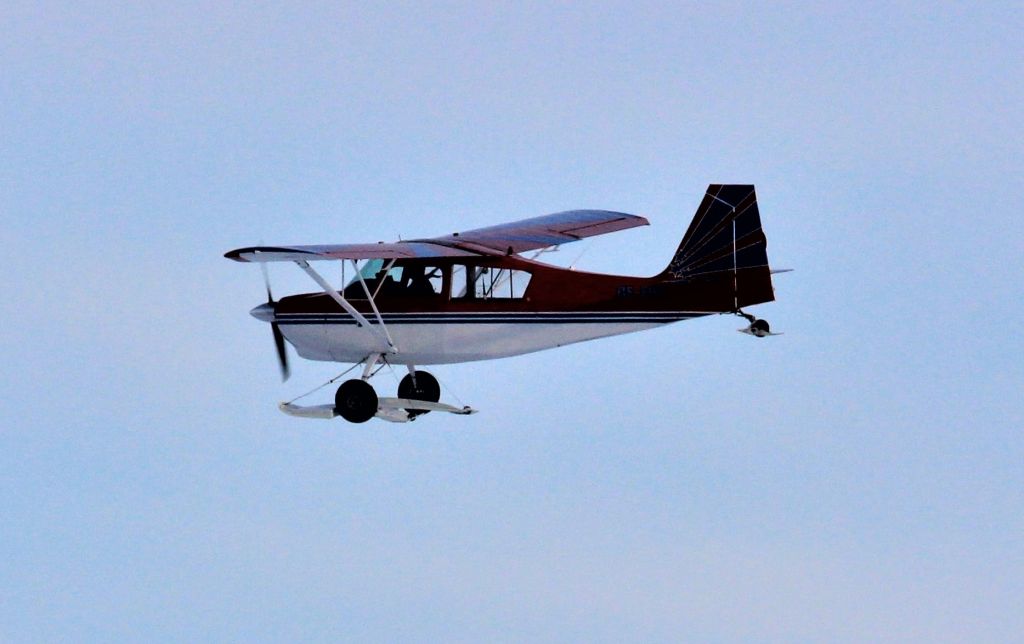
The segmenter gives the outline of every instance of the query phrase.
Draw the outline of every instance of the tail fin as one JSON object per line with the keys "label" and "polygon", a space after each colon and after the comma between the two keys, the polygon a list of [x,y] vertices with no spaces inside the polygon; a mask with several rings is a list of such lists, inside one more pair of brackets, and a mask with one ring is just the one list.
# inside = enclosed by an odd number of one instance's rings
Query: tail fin
{"label": "tail fin", "polygon": [[731,283],[733,308],[774,300],[766,249],[766,238],[762,229],[754,185],[727,185],[711,184],[708,189],[674,257],[662,275],[666,279],[686,281],[702,279]]}

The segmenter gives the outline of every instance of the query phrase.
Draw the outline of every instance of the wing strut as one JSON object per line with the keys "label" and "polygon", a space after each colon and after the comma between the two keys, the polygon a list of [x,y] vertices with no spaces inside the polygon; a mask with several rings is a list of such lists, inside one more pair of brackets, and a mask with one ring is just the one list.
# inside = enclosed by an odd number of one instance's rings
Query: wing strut
{"label": "wing strut", "polygon": [[[296,260],[295,263],[313,279],[319,286],[347,312],[355,319],[360,326],[365,328],[387,344],[387,352],[397,354],[398,350],[390,336],[375,304],[361,275],[359,279],[368,295],[372,307],[384,333],[373,327],[369,320],[345,299],[343,295],[335,289],[317,272],[304,260]],[[354,268],[359,275],[358,269],[353,261]]]}
{"label": "wing strut", "polygon": [[[351,260],[354,270],[359,280],[363,290],[366,295],[372,309],[382,330],[392,353],[397,352],[397,349],[384,323],[381,315],[375,303],[375,294],[371,294],[362,274],[359,270],[355,260]],[[394,263],[394,259],[388,265],[388,271]],[[383,284],[383,278],[380,283]],[[386,271],[383,275],[387,275]]]}

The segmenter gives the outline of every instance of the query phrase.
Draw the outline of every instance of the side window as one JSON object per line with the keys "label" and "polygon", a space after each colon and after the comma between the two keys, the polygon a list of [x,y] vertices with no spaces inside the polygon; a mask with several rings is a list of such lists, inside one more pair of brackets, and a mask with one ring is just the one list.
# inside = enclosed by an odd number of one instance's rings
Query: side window
{"label": "side window", "polygon": [[528,271],[490,268],[478,285],[486,298],[517,299],[523,298],[532,276]]}
{"label": "side window", "polygon": [[436,266],[427,266],[411,264],[403,267],[398,282],[399,287],[395,291],[395,295],[420,296],[429,296],[441,294],[443,285],[443,268]]}
{"label": "side window", "polygon": [[520,270],[512,270],[510,277],[510,290],[513,298],[523,298],[525,294],[532,278],[532,273]]}
{"label": "side window", "polygon": [[470,299],[478,299],[487,297],[482,287],[485,275],[489,269],[485,267],[457,264],[452,266],[452,274],[451,297],[455,299],[463,298]]}
{"label": "side window", "polygon": [[452,298],[489,299],[518,299],[524,296],[532,276],[530,272],[526,271],[504,269],[492,267],[480,267],[457,265],[453,267],[452,280]]}
{"label": "side window", "polygon": [[443,273],[443,268],[434,266],[436,267],[426,267],[424,273],[434,295],[443,293],[443,282],[444,278]]}
{"label": "side window", "polygon": [[457,264],[452,266],[451,283],[451,297],[454,299],[465,298],[469,292],[467,277],[468,273],[466,265]]}

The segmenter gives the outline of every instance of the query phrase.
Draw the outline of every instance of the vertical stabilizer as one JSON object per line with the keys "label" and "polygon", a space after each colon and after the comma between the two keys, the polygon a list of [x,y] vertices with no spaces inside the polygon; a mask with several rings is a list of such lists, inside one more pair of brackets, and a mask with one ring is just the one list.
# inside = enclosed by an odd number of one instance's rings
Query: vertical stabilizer
{"label": "vertical stabilizer", "polygon": [[688,281],[702,278],[719,281],[732,291],[733,308],[774,300],[766,249],[766,238],[762,229],[754,185],[712,184],[708,189],[677,251],[662,276],[666,279]]}

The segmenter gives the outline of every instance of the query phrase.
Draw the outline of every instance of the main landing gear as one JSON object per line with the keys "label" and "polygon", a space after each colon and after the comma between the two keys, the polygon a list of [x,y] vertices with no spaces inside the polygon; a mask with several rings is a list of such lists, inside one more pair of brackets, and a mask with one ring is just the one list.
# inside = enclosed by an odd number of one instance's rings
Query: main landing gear
{"label": "main landing gear", "polygon": [[408,374],[401,379],[396,397],[379,397],[368,381],[376,372],[373,368],[383,359],[371,356],[367,361],[362,377],[345,381],[337,389],[333,405],[302,406],[292,403],[280,403],[279,408],[287,414],[300,417],[328,419],[339,416],[352,423],[363,423],[375,417],[394,422],[407,422],[431,411],[445,412],[462,415],[472,414],[477,411],[467,406],[457,407],[440,402],[441,390],[438,380],[428,372],[416,369],[410,365]]}
{"label": "main landing gear", "polygon": [[[335,410],[338,415],[351,423],[363,423],[377,415],[380,401],[373,387],[363,379],[353,379],[340,384],[335,396]],[[427,371],[416,370],[403,377],[398,388],[398,399],[409,401],[424,401],[430,403],[438,403],[440,396],[440,385],[434,376]],[[403,408],[410,420],[432,410],[415,407],[411,408]]]}

